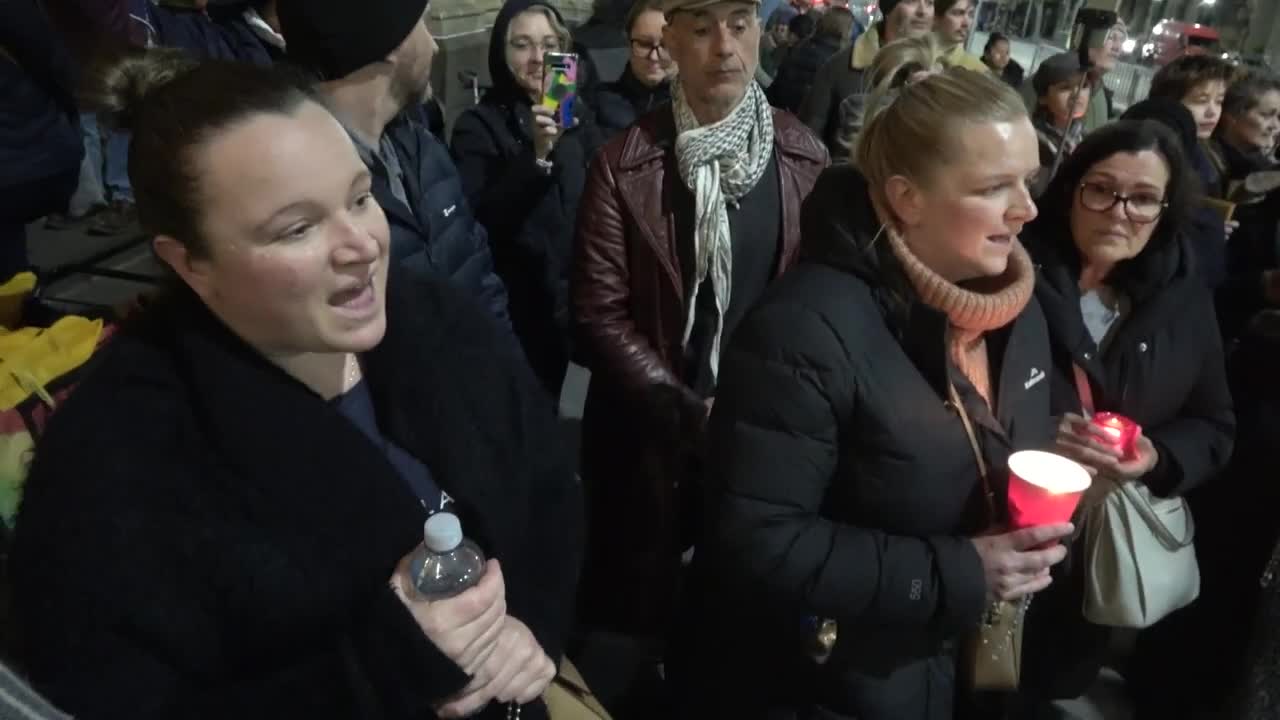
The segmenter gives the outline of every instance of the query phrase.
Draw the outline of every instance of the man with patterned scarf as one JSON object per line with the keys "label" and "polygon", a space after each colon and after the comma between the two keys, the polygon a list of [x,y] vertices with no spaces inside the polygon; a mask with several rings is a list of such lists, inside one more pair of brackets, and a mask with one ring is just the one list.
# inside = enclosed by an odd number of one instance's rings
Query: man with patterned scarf
{"label": "man with patterned scarf", "polygon": [[666,0],[664,41],[680,71],[672,86],[672,100],[615,137],[595,159],[581,203],[571,278],[571,298],[579,360],[593,372],[583,424],[583,476],[588,488],[590,529],[581,606],[584,623],[660,641],[667,634],[683,556],[698,534],[698,456],[704,423],[713,403],[719,359],[739,321],[776,277],[793,264],[799,251],[799,207],[829,159],[819,139],[793,116],[770,108],[754,78],[761,34],[756,1]]}

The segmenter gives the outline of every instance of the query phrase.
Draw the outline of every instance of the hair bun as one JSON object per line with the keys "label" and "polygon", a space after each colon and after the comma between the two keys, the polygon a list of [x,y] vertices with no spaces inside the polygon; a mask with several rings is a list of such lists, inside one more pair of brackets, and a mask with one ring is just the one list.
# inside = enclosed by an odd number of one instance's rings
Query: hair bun
{"label": "hair bun", "polygon": [[101,64],[85,95],[88,106],[107,115],[111,123],[122,128],[133,129],[138,112],[155,93],[195,67],[197,63],[184,51],[166,48],[130,50]]}

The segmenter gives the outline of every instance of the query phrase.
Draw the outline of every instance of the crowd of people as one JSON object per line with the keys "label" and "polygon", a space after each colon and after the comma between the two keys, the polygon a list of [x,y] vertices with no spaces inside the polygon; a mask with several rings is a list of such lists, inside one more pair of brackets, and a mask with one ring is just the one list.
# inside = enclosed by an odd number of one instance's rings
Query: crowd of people
{"label": "crowd of people", "polygon": [[[975,0],[882,0],[879,20],[864,29],[847,7],[786,4],[763,17],[757,0],[641,0],[602,12],[577,35],[550,0],[505,0],[489,31],[487,90],[448,127],[429,85],[436,47],[426,0],[0,1],[0,283],[28,267],[24,227],[41,217],[115,232],[139,224],[166,274],[162,288],[116,328],[37,440],[14,524],[0,523],[6,639],[0,698],[30,717],[562,718],[542,698],[576,663],[615,718],[796,720],[1032,720],[1066,717],[1062,702],[1085,694],[1107,664],[1121,671],[1138,718],[1272,718],[1280,637],[1280,492],[1269,453],[1280,438],[1280,78],[1206,55],[1179,57],[1156,72],[1149,97],[1119,112],[1105,83],[1128,32],[1119,19],[1096,42],[1023,68],[999,33],[971,54]],[[1099,540],[1121,502],[1190,521],[1180,558],[1197,568],[1192,595],[1128,623],[1100,618],[1098,589],[1140,597],[1165,555],[1132,550],[1138,578],[1115,579]],[[1023,523],[1009,493],[1018,452],[1050,451],[1093,480],[1070,519]],[[413,582],[426,519],[450,512],[489,561],[477,583],[451,597],[422,597]],[[591,371],[579,443],[569,436],[556,405],[571,362]],[[581,62],[571,112],[549,103],[549,60],[567,52]],[[1137,424],[1129,448],[1106,442],[1095,422],[1107,412]],[[610,26],[624,61],[582,44]],[[591,643],[601,633],[625,640],[611,657]]]}

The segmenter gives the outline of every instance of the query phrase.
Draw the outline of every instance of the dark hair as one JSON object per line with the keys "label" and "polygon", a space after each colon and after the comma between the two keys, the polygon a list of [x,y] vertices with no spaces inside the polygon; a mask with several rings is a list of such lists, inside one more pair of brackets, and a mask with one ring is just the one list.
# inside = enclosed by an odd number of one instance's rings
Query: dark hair
{"label": "dark hair", "polygon": [[1009,37],[999,32],[992,32],[989,36],[984,48],[983,54],[985,55],[990,52],[996,43],[1001,42],[1010,43]]}
{"label": "dark hair", "polygon": [[629,40],[635,24],[640,16],[647,11],[662,11],[662,0],[637,0],[631,6],[627,13],[624,24],[624,30]]}
{"label": "dark hair", "polygon": [[110,123],[133,131],[127,164],[140,223],[146,234],[172,236],[198,258],[209,251],[201,235],[200,185],[194,164],[195,151],[217,133],[251,116],[262,114],[289,114],[314,97],[297,73],[233,62],[196,62],[180,51],[162,49],[133,50],[98,67],[87,94],[88,105],[106,114]]}
{"label": "dark hair", "polygon": [[942,17],[957,4],[961,1],[959,0],[935,0],[934,6],[935,12],[935,17],[939,18]]}
{"label": "dark hair", "polygon": [[[1030,235],[1038,242],[1047,243],[1042,249],[1055,253],[1077,274],[1082,263],[1070,232],[1070,215],[1084,177],[1097,164],[1117,154],[1153,151],[1163,158],[1170,170],[1164,198],[1167,204],[1146,247],[1135,257],[1118,263],[1106,280],[1110,284],[1133,297],[1144,297],[1161,284],[1168,274],[1171,253],[1183,253],[1181,238],[1190,221],[1190,214],[1197,205],[1201,185],[1176,136],[1165,126],[1153,120],[1121,120],[1102,127],[1087,136],[1063,164],[1038,202],[1040,213],[1032,225]],[[1191,262],[1190,253],[1185,253],[1182,262]]]}
{"label": "dark hair", "polygon": [[851,36],[854,20],[852,12],[845,8],[835,7],[826,11],[817,22],[815,33],[815,37],[822,37],[831,38],[841,42],[845,41]]}
{"label": "dark hair", "polygon": [[1219,80],[1230,86],[1237,72],[1234,66],[1218,57],[1206,55],[1191,55],[1181,57],[1169,63],[1159,70],[1152,79],[1149,98],[1165,98],[1180,101],[1197,86],[1207,82]]}
{"label": "dark hair", "polygon": [[1273,91],[1280,92],[1280,78],[1268,73],[1254,70],[1242,75],[1228,88],[1223,105],[1223,113],[1235,116],[1241,115],[1255,108],[1259,103],[1263,95]]}
{"label": "dark hair", "polygon": [[815,31],[817,22],[812,15],[807,13],[794,16],[788,23],[788,29],[790,34],[801,40],[807,39],[811,37]]}

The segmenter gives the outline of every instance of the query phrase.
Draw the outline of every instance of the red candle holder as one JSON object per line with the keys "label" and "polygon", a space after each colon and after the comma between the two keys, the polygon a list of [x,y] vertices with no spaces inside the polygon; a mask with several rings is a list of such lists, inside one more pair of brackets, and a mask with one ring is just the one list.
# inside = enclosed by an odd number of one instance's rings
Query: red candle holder
{"label": "red candle holder", "polygon": [[1010,474],[1008,501],[1011,523],[1015,530],[1035,526],[1069,522],[1083,494],[1091,484],[1091,477],[1083,466],[1065,457],[1042,451],[1022,451],[1011,454],[1008,463]]}
{"label": "red candle holder", "polygon": [[1139,425],[1125,416],[1110,412],[1098,412],[1091,418],[1091,424],[1095,432],[1105,443],[1122,453],[1123,460],[1133,460],[1136,454],[1136,439],[1140,429]]}

